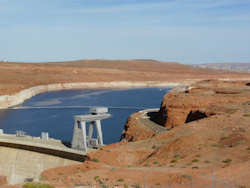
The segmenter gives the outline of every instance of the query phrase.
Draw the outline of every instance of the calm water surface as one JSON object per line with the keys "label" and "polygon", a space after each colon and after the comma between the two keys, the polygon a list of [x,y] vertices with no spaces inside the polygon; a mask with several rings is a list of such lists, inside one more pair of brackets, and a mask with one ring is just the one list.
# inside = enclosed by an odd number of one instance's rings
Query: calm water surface
{"label": "calm water surface", "polygon": [[[170,89],[168,88],[145,88],[143,89],[115,90],[74,90],[50,92],[40,94],[28,100],[20,106],[43,107],[74,106],[96,106],[119,107],[130,107],[126,109],[110,108],[109,111],[112,115],[112,118],[108,119],[102,121],[102,126],[104,137],[104,143],[107,144],[113,143],[119,141],[121,133],[129,115],[139,110],[134,107],[145,108],[159,108],[162,98]],[[28,134],[34,136],[40,136],[42,131],[49,132],[50,137],[67,141],[71,141],[74,121],[73,116],[76,115],[86,114],[90,110],[87,108],[67,108],[63,109],[30,109],[8,110],[0,110],[0,129],[4,129],[4,132],[14,134],[16,130],[23,130]]]}

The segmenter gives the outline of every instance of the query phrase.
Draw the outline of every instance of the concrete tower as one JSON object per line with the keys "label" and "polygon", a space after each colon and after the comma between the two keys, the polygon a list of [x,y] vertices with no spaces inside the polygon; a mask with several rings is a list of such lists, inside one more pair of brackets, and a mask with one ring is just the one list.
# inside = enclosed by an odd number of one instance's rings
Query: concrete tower
{"label": "concrete tower", "polygon": [[[112,115],[107,113],[108,112],[108,108],[102,107],[98,107],[94,108],[90,108],[90,110],[91,114],[85,115],[78,115],[73,118],[75,119],[73,135],[72,144],[71,144],[73,149],[80,150],[86,152],[87,152],[88,148],[97,148],[103,145],[103,137],[101,125],[101,120],[109,118]],[[93,138],[93,134],[94,126],[96,126],[97,135],[97,139]],[[89,124],[88,135],[87,132],[87,128],[86,126],[88,122]]]}

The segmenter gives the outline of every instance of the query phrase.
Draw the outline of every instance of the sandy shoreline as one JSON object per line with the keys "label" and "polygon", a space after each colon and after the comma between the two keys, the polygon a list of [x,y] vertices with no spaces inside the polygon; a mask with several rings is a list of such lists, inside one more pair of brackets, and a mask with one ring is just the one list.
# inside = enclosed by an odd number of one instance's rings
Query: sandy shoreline
{"label": "sandy shoreline", "polygon": [[176,82],[165,82],[155,81],[135,82],[131,82],[124,81],[120,82],[92,82],[70,83],[65,83],[55,84],[43,85],[32,87],[28,89],[25,89],[15,94],[11,95],[6,95],[0,96],[0,109],[3,109],[12,107],[18,105],[22,103],[26,100],[36,95],[44,92],[55,91],[63,90],[78,89],[113,89],[117,88],[121,89],[132,88],[138,88],[159,87],[169,87],[186,86],[192,83],[190,82],[182,82],[184,83]]}

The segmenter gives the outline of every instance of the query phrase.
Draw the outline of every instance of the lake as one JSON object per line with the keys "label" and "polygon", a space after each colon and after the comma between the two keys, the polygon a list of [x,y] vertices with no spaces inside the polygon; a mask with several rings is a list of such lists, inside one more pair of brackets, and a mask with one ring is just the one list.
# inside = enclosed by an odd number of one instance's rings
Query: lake
{"label": "lake", "polygon": [[[73,116],[78,115],[87,114],[89,110],[88,106],[101,106],[110,107],[108,112],[112,114],[112,117],[102,121],[102,127],[105,144],[110,144],[119,141],[124,126],[129,116],[133,113],[146,108],[159,108],[162,98],[171,88],[144,88],[142,89],[115,90],[111,89],[99,90],[70,90],[50,92],[40,94],[24,102],[20,107],[26,106],[31,107],[45,107],[40,109],[16,109],[0,110],[0,129],[3,129],[5,133],[11,134],[15,134],[16,130],[22,130],[32,136],[40,136],[41,132],[49,132],[50,137],[66,141],[71,141],[72,138],[74,121]],[[74,108],[74,106],[81,106],[81,108]],[[61,108],[52,108],[54,107],[63,107]],[[63,108],[65,107],[71,107],[69,108]]]}

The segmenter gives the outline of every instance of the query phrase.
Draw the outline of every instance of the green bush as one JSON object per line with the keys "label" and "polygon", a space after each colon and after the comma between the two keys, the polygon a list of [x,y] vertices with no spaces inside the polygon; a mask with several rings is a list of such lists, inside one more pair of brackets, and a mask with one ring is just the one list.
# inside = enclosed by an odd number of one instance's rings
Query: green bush
{"label": "green bush", "polygon": [[225,163],[231,163],[232,161],[232,159],[226,159],[221,162]]}
{"label": "green bush", "polygon": [[96,182],[100,177],[99,176],[95,176],[94,179]]}
{"label": "green bush", "polygon": [[159,164],[159,162],[158,161],[154,161],[153,164]]}
{"label": "green bush", "polygon": [[23,185],[23,188],[54,188],[56,187],[47,184],[35,183],[27,183]]}
{"label": "green bush", "polygon": [[197,159],[193,159],[192,162],[195,163],[200,161]]}
{"label": "green bush", "polygon": [[178,160],[174,159],[169,162],[171,163],[176,163],[177,161]]}
{"label": "green bush", "polygon": [[95,158],[94,157],[91,161],[95,162],[99,162],[99,160]]}

